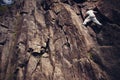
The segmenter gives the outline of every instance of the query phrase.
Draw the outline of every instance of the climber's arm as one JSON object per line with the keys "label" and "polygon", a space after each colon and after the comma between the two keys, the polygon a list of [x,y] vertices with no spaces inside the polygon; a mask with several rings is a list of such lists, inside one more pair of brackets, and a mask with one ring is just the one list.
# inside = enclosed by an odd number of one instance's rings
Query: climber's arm
{"label": "climber's arm", "polygon": [[84,18],[88,17],[89,15],[90,14],[86,13]]}

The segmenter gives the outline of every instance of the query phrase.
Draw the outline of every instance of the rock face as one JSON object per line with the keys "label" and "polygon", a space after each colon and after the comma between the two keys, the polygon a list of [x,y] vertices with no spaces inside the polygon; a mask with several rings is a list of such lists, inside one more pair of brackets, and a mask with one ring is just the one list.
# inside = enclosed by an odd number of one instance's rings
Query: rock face
{"label": "rock face", "polygon": [[[111,0],[107,1],[108,0],[23,0],[19,1],[16,0],[13,5],[5,6],[0,6],[0,80],[119,80],[120,78],[120,71],[119,73],[120,67],[120,36],[119,38],[120,32],[120,25],[119,21],[120,17],[119,6],[119,2]],[[103,25],[99,26],[93,23],[86,27],[82,25],[85,14],[85,9],[90,7],[98,11],[96,15],[98,19]]]}

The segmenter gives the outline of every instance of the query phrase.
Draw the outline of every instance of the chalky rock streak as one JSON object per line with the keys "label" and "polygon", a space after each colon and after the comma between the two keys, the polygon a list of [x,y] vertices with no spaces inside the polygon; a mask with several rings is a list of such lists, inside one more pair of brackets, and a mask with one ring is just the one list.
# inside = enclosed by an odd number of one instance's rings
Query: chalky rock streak
{"label": "chalky rock streak", "polygon": [[[119,34],[120,36],[120,26],[119,22],[120,16],[119,0],[114,1],[112,0],[81,0],[83,1],[77,0],[15,0],[14,4],[7,6],[0,6],[0,80],[119,80],[120,78],[120,39]],[[85,14],[85,9],[91,7],[95,10],[97,10],[96,18],[102,23],[102,27],[93,23],[90,23],[86,26],[82,25],[84,20]]]}

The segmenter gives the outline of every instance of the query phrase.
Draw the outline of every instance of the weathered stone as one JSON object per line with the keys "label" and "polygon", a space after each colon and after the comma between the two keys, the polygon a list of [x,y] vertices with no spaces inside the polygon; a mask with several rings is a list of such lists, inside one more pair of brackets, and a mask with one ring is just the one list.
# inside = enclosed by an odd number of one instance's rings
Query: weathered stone
{"label": "weathered stone", "polygon": [[[14,4],[6,7],[7,11],[0,13],[0,28],[0,80],[119,80],[120,78],[120,71],[119,73],[120,67],[120,53],[119,55],[120,49],[120,40],[119,33],[120,35],[119,14],[119,7],[116,3],[120,0],[115,1],[109,0],[110,1],[100,0],[89,0],[91,1],[85,0],[25,0],[27,1],[21,0],[21,1],[17,0]],[[96,14],[96,16],[100,21],[103,25],[99,26],[90,23],[89,26],[86,27],[82,25],[87,7],[88,9],[90,6],[99,13]],[[0,9],[1,11],[1,6]]]}
{"label": "weathered stone", "polygon": [[53,3],[55,4],[52,4],[51,9],[57,14],[61,12],[59,11],[61,11],[63,7],[62,8],[62,4],[58,3]]}

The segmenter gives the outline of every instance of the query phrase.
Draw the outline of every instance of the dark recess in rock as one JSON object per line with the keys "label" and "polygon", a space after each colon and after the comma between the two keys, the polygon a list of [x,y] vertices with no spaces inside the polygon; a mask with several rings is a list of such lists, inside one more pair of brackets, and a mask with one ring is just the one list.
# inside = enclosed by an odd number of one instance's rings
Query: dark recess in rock
{"label": "dark recess in rock", "polygon": [[29,13],[25,11],[21,11],[20,14],[22,15],[27,14]]}
{"label": "dark recess in rock", "polygon": [[73,0],[77,3],[82,3],[86,1],[87,0]]}
{"label": "dark recess in rock", "polygon": [[44,47],[45,46],[41,46],[41,48],[40,52],[33,52],[35,51],[31,48],[29,48],[28,52],[32,52],[30,53],[35,57],[39,57],[43,55],[44,53],[48,53],[50,51],[49,46],[50,39],[48,38],[46,42],[46,46]]}
{"label": "dark recess in rock", "polygon": [[50,9],[50,5],[47,4],[46,0],[42,2],[41,5],[42,6],[44,10],[49,10]]}
{"label": "dark recess in rock", "polygon": [[28,52],[30,52],[30,53],[34,51],[34,49],[30,48],[29,47]]}
{"label": "dark recess in rock", "polygon": [[2,41],[0,41],[0,45],[5,45],[7,41],[7,39],[6,39]]}
{"label": "dark recess in rock", "polygon": [[22,68],[26,66],[27,66],[28,62],[28,60],[27,60],[25,61],[24,61],[17,66],[21,68]]}

